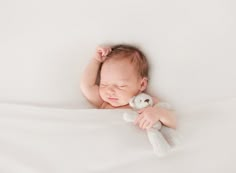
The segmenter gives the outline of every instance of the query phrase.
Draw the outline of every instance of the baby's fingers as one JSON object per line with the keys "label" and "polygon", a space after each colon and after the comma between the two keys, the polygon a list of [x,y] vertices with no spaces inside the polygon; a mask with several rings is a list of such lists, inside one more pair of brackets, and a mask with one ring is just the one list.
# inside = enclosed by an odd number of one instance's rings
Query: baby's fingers
{"label": "baby's fingers", "polygon": [[153,122],[150,122],[146,127],[146,129],[149,129],[153,127]]}
{"label": "baby's fingers", "polygon": [[111,49],[110,47],[97,47],[96,51],[97,55],[95,57],[98,61],[103,62],[106,58],[106,56],[110,53]]}
{"label": "baby's fingers", "polygon": [[146,120],[146,122],[145,120],[141,128],[143,129],[147,129],[147,128],[150,124],[151,122]]}
{"label": "baby's fingers", "polygon": [[144,118],[142,118],[139,123],[139,126],[142,130],[145,123],[146,123],[146,119]]}
{"label": "baby's fingers", "polygon": [[140,123],[140,121],[143,117],[143,115],[141,114],[139,115],[138,116],[135,120],[134,123],[136,125]]}
{"label": "baby's fingers", "polygon": [[109,47],[105,48],[104,47],[103,55],[101,56],[106,56],[111,52],[111,48]]}

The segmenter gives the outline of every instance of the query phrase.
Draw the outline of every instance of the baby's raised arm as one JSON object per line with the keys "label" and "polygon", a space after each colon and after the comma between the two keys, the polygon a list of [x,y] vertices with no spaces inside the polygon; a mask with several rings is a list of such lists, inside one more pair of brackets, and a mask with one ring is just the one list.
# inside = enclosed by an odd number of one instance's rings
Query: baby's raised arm
{"label": "baby's raised arm", "polygon": [[94,56],[90,62],[85,69],[82,75],[80,85],[81,90],[83,94],[87,99],[90,102],[97,107],[100,107],[103,102],[103,101],[100,96],[99,91],[99,87],[96,83],[96,81],[98,73],[101,63],[105,60],[106,56],[110,53],[111,49],[110,47],[98,47]]}

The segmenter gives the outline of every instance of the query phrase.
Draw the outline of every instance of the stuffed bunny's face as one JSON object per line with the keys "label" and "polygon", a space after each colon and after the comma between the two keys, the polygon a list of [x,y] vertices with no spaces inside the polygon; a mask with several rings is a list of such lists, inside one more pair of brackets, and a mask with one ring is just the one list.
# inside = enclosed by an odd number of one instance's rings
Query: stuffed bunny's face
{"label": "stuffed bunny's face", "polygon": [[131,107],[137,110],[150,106],[154,105],[153,104],[153,102],[152,97],[144,93],[142,93],[138,95],[133,97],[130,101],[129,103]]}

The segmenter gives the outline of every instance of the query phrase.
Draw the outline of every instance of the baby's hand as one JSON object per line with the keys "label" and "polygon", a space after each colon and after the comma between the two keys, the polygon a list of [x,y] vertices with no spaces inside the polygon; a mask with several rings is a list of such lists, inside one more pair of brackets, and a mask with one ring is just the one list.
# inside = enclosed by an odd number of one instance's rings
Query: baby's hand
{"label": "baby's hand", "polygon": [[161,114],[159,110],[157,108],[153,107],[148,107],[143,109],[142,109],[138,111],[139,115],[134,122],[134,124],[139,126],[142,129],[150,129],[156,122],[160,120]]}
{"label": "baby's hand", "polygon": [[94,57],[97,61],[102,62],[106,59],[107,55],[111,52],[111,47],[97,47],[95,57]]}

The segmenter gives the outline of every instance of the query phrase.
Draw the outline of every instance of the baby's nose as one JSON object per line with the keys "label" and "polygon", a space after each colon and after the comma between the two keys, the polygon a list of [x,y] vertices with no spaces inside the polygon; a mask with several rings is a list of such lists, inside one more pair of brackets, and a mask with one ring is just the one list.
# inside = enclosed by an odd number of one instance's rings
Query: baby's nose
{"label": "baby's nose", "polygon": [[107,88],[107,92],[110,93],[114,93],[115,89],[114,91],[114,87],[110,86]]}

